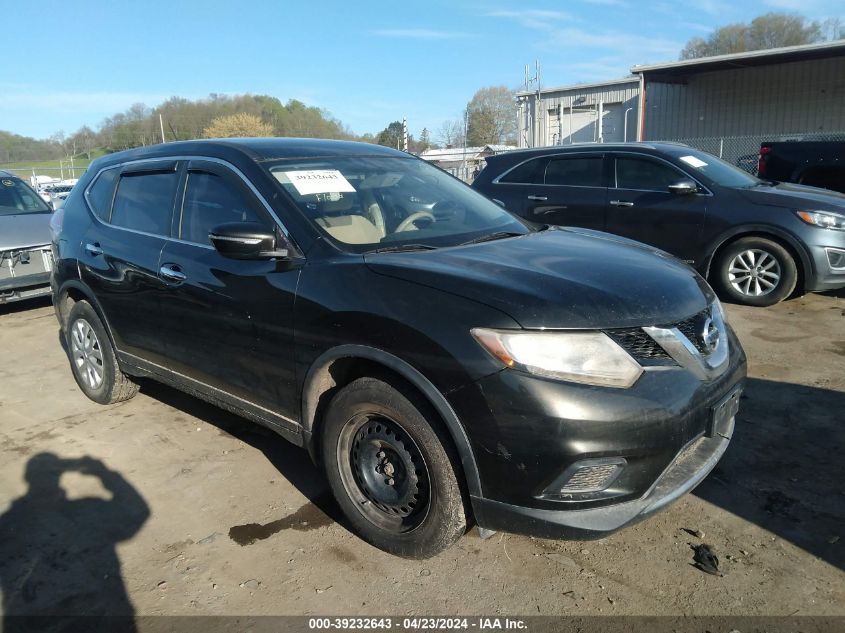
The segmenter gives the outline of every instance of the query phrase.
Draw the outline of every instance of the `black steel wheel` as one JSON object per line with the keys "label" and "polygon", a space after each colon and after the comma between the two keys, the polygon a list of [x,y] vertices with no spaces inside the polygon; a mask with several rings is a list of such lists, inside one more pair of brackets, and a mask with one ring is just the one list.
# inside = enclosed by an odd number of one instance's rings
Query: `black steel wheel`
{"label": "black steel wheel", "polygon": [[466,518],[456,463],[448,436],[442,431],[435,414],[422,397],[403,386],[368,377],[357,379],[339,391],[331,401],[325,415],[321,440],[324,466],[334,495],[353,527],[365,540],[386,551],[408,558],[425,558],[435,555],[455,542],[466,530]]}

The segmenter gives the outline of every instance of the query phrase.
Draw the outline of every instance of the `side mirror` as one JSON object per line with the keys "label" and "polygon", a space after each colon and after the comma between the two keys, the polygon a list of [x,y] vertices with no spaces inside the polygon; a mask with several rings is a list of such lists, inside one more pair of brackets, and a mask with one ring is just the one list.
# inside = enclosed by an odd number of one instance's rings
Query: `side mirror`
{"label": "side mirror", "polygon": [[668,188],[671,193],[678,195],[687,195],[697,193],[699,190],[697,185],[694,181],[687,179],[683,179],[671,184]]}
{"label": "side mirror", "polygon": [[213,228],[209,235],[212,244],[219,253],[227,258],[246,260],[284,258],[289,258],[289,249],[277,249],[276,238],[275,234],[262,224],[250,222],[240,222],[236,223],[226,223]]}

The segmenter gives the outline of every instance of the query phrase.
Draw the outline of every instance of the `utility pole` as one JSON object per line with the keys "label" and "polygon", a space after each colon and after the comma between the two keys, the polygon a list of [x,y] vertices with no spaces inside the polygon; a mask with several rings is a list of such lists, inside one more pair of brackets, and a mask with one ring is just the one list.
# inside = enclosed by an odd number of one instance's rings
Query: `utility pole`
{"label": "utility pole", "polygon": [[163,124],[163,118],[161,113],[159,113],[160,126],[162,143],[166,143]]}
{"label": "utility pole", "polygon": [[403,131],[403,136],[402,140],[403,144],[402,150],[408,153],[408,133],[407,120],[404,116],[402,121]]}
{"label": "utility pole", "polygon": [[466,180],[467,175],[466,154],[467,143],[468,125],[468,109],[465,109],[464,114],[464,124],[463,147],[462,172]]}
{"label": "utility pole", "polygon": [[540,65],[539,60],[535,60],[535,73],[533,77],[528,76],[529,70],[529,66],[525,64],[525,89],[527,93],[532,83],[536,83],[536,93],[532,126],[531,139],[531,146],[536,147],[540,145],[540,140],[542,129],[542,121],[541,94]]}

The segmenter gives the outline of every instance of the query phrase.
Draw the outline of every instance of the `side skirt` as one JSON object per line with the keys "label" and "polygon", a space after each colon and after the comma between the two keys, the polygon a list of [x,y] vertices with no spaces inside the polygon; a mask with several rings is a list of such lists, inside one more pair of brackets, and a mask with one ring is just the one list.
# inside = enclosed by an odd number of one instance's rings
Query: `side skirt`
{"label": "side skirt", "polygon": [[292,443],[303,448],[305,444],[302,426],[296,422],[272,411],[202,382],[128,353],[119,351],[117,353],[120,366],[128,374],[140,377],[148,377],[177,389],[270,429]]}

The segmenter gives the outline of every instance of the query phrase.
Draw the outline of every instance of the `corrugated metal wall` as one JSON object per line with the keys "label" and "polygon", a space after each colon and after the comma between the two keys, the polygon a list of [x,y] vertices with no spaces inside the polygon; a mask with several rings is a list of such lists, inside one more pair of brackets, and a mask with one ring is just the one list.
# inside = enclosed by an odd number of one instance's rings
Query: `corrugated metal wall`
{"label": "corrugated metal wall", "polygon": [[543,92],[541,100],[542,117],[537,142],[532,138],[531,130],[537,127],[525,118],[526,111],[534,116],[536,95],[526,95],[528,107],[520,109],[520,147],[570,143],[570,108],[576,99],[584,96],[584,100],[575,105],[571,123],[573,142],[593,141],[596,112],[599,103],[603,102],[606,109],[604,119],[604,142],[615,142],[623,140],[625,109],[632,108],[628,115],[628,140],[635,140],[638,115],[638,79],[630,82],[601,86],[568,88],[556,91]]}
{"label": "corrugated metal wall", "polygon": [[741,135],[763,135],[818,132],[845,132],[845,57],[819,60],[806,61],[706,73],[690,77],[687,84],[671,84],[651,82],[646,74],[645,139],[664,140]]}

